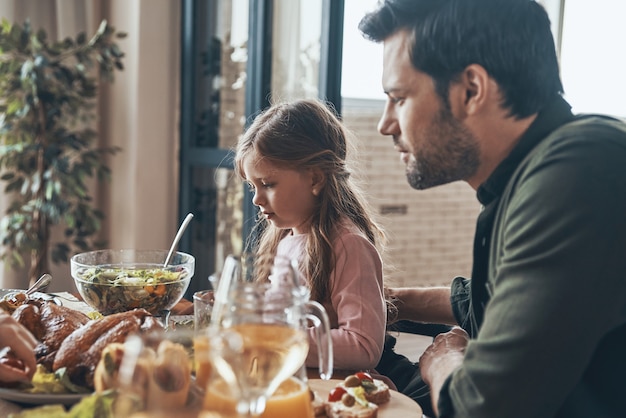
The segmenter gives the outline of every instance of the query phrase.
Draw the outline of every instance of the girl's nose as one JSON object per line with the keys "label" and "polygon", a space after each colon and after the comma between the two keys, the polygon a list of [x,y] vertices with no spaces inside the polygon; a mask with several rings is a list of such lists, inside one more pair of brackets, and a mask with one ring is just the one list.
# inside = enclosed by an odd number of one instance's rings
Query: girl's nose
{"label": "girl's nose", "polygon": [[254,194],[252,200],[253,205],[258,206],[260,206],[262,203],[262,197],[260,192],[259,194],[259,189],[255,189]]}

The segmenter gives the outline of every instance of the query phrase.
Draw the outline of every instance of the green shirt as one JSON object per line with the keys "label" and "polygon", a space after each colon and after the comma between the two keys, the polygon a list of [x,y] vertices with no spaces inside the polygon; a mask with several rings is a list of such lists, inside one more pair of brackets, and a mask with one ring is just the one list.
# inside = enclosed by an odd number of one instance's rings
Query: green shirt
{"label": "green shirt", "polygon": [[626,417],[626,123],[600,116],[573,116],[564,100],[559,98],[539,114],[510,155],[478,190],[478,197],[484,207],[477,224],[472,281],[457,277],[453,283],[451,300],[457,320],[472,336],[462,366],[451,375],[441,391],[439,406],[441,417],[525,417]]}

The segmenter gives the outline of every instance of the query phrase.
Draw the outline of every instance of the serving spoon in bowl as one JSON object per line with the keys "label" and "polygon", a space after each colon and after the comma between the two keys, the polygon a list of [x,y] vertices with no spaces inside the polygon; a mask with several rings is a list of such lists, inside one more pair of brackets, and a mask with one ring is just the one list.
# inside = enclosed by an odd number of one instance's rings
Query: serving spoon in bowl
{"label": "serving spoon in bowl", "polygon": [[181,238],[188,225],[193,217],[193,213],[188,213],[186,217],[180,226],[174,239],[172,243],[163,265],[164,269],[168,265],[171,258],[175,250],[177,245]]}
{"label": "serving spoon in bowl", "polygon": [[[175,236],[165,260],[162,268],[167,268],[168,265],[182,236],[188,225],[191,221],[193,217],[193,213],[188,213],[184,220],[180,226]],[[169,320],[171,313],[170,309],[165,309],[159,312],[163,325],[166,330],[169,328]]]}
{"label": "serving spoon in bowl", "polygon": [[52,280],[52,276],[48,273],[44,273],[38,280],[25,291],[25,294],[28,296],[32,294],[41,290],[45,290]]}
{"label": "serving spoon in bowl", "polygon": [[[46,288],[50,283],[52,279],[52,275],[45,273],[32,285],[28,289],[24,291],[18,291],[12,292],[4,296],[2,300],[9,304],[9,307],[14,309],[28,301],[29,297],[35,293]],[[50,295],[50,299],[54,299],[54,297]]]}

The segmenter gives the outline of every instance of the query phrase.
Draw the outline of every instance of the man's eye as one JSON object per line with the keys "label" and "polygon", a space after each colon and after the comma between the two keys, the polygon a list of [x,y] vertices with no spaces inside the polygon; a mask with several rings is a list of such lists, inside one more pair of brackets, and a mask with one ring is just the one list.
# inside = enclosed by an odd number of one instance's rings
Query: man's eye
{"label": "man's eye", "polygon": [[405,98],[393,97],[389,96],[389,101],[394,104],[398,104],[402,102],[404,99]]}
{"label": "man's eye", "polygon": [[265,188],[272,188],[274,185],[274,183],[264,183],[261,185]]}
{"label": "man's eye", "polygon": [[249,191],[254,193],[255,189],[254,185],[250,183],[246,183],[246,187],[247,186]]}

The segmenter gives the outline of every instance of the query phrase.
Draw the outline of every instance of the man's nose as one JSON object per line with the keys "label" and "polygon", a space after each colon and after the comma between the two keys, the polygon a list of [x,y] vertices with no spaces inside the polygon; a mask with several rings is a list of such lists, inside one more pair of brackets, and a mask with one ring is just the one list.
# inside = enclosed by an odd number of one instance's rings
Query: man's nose
{"label": "man's nose", "polygon": [[393,115],[393,112],[386,106],[380,119],[377,126],[378,131],[383,135],[396,135],[398,129],[397,121]]}

